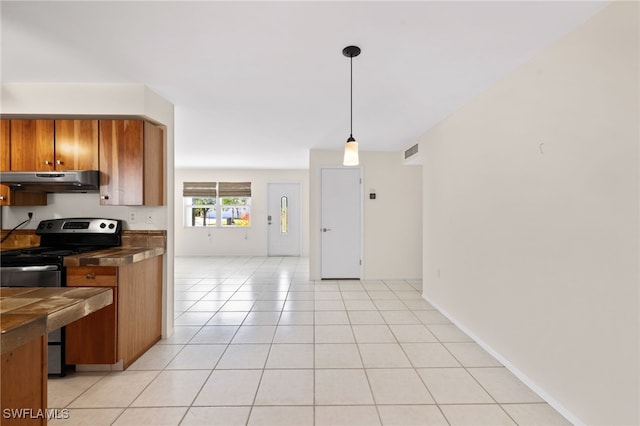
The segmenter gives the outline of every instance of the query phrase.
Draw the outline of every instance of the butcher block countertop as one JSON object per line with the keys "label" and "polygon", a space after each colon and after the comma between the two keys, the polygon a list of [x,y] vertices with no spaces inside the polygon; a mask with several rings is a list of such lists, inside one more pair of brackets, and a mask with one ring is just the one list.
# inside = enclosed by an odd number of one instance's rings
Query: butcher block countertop
{"label": "butcher block countertop", "polygon": [[0,287],[0,341],[1,353],[4,354],[44,334],[57,329],[113,303],[113,291],[109,288],[83,287],[57,287],[53,288],[33,287]]}
{"label": "butcher block countertop", "polygon": [[138,262],[154,257],[163,255],[165,251],[164,247],[117,247],[113,248],[89,252],[82,254],[70,256],[65,256],[64,261],[64,266],[69,267],[94,266],[107,266],[116,267]]}

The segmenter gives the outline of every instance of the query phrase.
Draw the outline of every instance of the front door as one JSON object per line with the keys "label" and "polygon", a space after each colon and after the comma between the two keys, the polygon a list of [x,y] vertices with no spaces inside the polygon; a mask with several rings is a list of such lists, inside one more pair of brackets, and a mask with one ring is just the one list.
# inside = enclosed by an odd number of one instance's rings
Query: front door
{"label": "front door", "polygon": [[269,256],[300,256],[300,210],[300,183],[269,183],[268,186],[268,252]]}
{"label": "front door", "polygon": [[362,198],[361,183],[361,168],[326,168],[321,170],[321,279],[359,279],[361,268],[361,202]]}

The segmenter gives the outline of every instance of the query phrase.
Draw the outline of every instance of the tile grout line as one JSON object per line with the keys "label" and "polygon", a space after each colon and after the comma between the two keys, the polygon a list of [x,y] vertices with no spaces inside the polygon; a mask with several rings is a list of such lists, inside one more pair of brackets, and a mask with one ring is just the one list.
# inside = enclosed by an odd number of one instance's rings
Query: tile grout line
{"label": "tile grout line", "polygon": [[[383,423],[380,408],[387,405],[402,406],[421,406],[433,404],[382,404],[378,402],[374,393],[369,375],[369,371],[380,369],[408,369],[404,367],[386,367],[382,365],[369,368],[365,366],[361,344],[365,344],[367,339],[362,343],[357,340],[353,325],[384,325],[393,338],[393,344],[398,346],[405,358],[409,361],[410,369],[416,374],[437,408],[439,413],[447,423],[451,423],[441,408],[447,406],[468,406],[487,405],[500,407],[500,412],[516,423],[514,418],[506,411],[505,406],[522,404],[535,405],[545,405],[544,401],[521,403],[500,403],[471,372],[469,368],[498,368],[502,366],[475,366],[462,362],[461,357],[454,355],[453,348],[446,345],[450,343],[468,343],[464,340],[451,340],[445,335],[433,333],[431,326],[439,324],[429,322],[429,315],[417,315],[417,311],[431,311],[438,312],[437,309],[425,309],[417,303],[412,302],[413,297],[410,293],[420,294],[420,289],[406,280],[401,282],[411,287],[411,291],[405,290],[400,285],[390,288],[385,282],[381,280],[396,299],[372,299],[372,292],[376,291],[365,286],[363,281],[357,280],[368,299],[361,299],[356,294],[349,295],[345,301],[344,295],[355,291],[361,291],[350,286],[340,286],[340,280],[335,282],[343,308],[334,311],[344,313],[349,330],[353,339],[353,343],[340,342],[332,344],[355,344],[362,370],[364,371],[369,391],[373,400],[372,404],[357,404],[345,406],[374,406],[379,422]],[[312,325],[313,333],[311,337],[313,380],[312,378],[313,396],[313,405],[294,405],[298,407],[312,407],[312,420],[310,424],[315,424],[317,414],[316,407],[323,406],[334,406],[330,404],[317,404],[316,397],[316,372],[326,368],[318,368],[316,361],[316,347],[319,343],[316,338],[316,330],[319,325],[316,320],[317,314],[332,306],[332,296],[327,293],[327,298],[315,299],[319,292],[326,291],[332,291],[329,287],[321,289],[314,287],[320,282],[297,277],[296,272],[302,263],[299,258],[295,264],[285,264],[284,258],[278,258],[277,263],[263,259],[249,256],[233,261],[230,267],[221,261],[209,268],[203,268],[202,277],[194,283],[191,288],[208,279],[208,274],[212,273],[216,274],[215,279],[220,280],[212,289],[206,292],[186,310],[182,314],[188,312],[198,301],[202,301],[226,280],[232,285],[237,286],[208,320],[196,325],[197,330],[182,343],[179,351],[172,355],[160,370],[150,370],[156,372],[155,376],[143,388],[125,407],[112,407],[120,410],[113,422],[120,420],[127,410],[135,408],[159,408],[154,406],[148,407],[132,407],[132,405],[158,378],[165,371],[193,370],[188,368],[167,370],[167,368],[188,346],[207,345],[220,345],[219,343],[193,342],[196,338],[216,315],[222,312],[237,312],[220,310],[234,295],[246,292],[253,302],[250,309],[246,311],[229,340],[224,343],[224,349],[211,369],[206,369],[209,373],[182,415],[179,424],[186,422],[191,408],[218,407],[224,407],[228,405],[216,405],[196,406],[192,405],[202,393],[206,384],[212,376],[214,371],[224,371],[229,369],[218,369],[220,363],[232,344],[236,345],[255,344],[250,342],[232,343],[243,327],[263,325],[261,317],[267,320],[274,329],[265,358],[260,369],[260,377],[250,406],[230,406],[234,407],[249,407],[245,423],[249,425],[258,394],[263,383],[269,360],[274,350],[274,345],[285,344],[310,344],[303,339],[299,341],[295,332],[293,342],[286,341],[277,342],[278,331],[280,327],[291,327]],[[422,342],[418,339],[417,343],[436,343],[444,349],[460,365],[456,367],[424,367],[425,369],[436,368],[462,368],[483,391],[487,393],[493,402],[489,403],[438,403],[422,376],[417,371],[422,367],[417,367],[408,355],[399,336],[391,327],[395,325],[412,325],[403,323],[404,319],[403,315],[391,313],[383,315],[388,312],[407,312],[415,316],[416,324],[428,330],[433,336],[436,342]],[[382,318],[383,324],[367,324],[369,320],[365,320],[362,324],[354,323],[351,313],[361,309],[348,309],[358,305],[358,303],[345,303],[351,300],[369,300],[376,309],[367,311],[374,312]],[[308,286],[312,286],[313,304],[313,311],[285,310],[285,306],[288,301],[297,301],[297,297],[292,299],[296,292],[308,293]],[[84,395],[91,389],[98,385],[113,372],[108,372],[73,398],[66,405],[67,407]],[[278,310],[255,311],[257,302],[283,302]],[[312,316],[310,325],[306,315],[295,315],[290,323],[285,324],[281,323],[285,312],[310,312]],[[284,300],[280,300],[278,292],[282,292],[282,283],[277,277],[286,274],[288,279]],[[277,312],[277,321],[272,325],[268,315],[249,315],[260,312]],[[397,300],[405,308],[388,310],[395,305],[388,300]],[[319,299],[328,303],[321,303],[322,310],[317,310],[316,303]],[[291,369],[285,368],[286,371],[309,370],[305,367]],[[266,404],[265,407],[285,407],[279,404]],[[311,305],[307,299],[300,299],[306,301],[299,306]],[[326,314],[327,321],[336,321],[331,318],[331,314]],[[248,323],[252,317],[258,318],[255,323]],[[377,343],[382,344],[386,342],[377,340],[368,343]],[[224,271],[225,278],[220,278],[220,270]],[[247,370],[247,368],[228,368],[232,369]],[[296,284],[300,286],[299,290],[293,288]],[[92,407],[80,408],[81,409],[98,409]],[[322,325],[343,325],[338,323]],[[243,283],[236,284],[241,278]],[[271,308],[266,304],[262,304],[266,308]],[[267,300],[272,297],[276,300]],[[134,370],[138,371],[150,371],[148,370]],[[393,280],[399,283],[401,280]],[[345,367],[345,370],[353,369]],[[306,296],[299,294],[302,298]],[[325,369],[336,369],[328,367]],[[258,265],[257,260],[261,260]],[[284,369],[279,367],[274,369]]]}
{"label": "tile grout line", "polygon": [[[440,413],[448,424],[451,424],[449,420],[445,414],[440,407],[435,397],[432,392],[424,381],[422,377],[419,373],[413,362],[402,345],[395,333],[391,329],[391,332],[396,340],[396,342],[402,351],[402,352],[409,362],[412,367],[412,369],[424,387],[438,409]],[[413,313],[412,309],[408,310]],[[428,329],[425,324],[421,324],[423,325]],[[416,319],[421,320],[417,316]],[[434,335],[435,338],[438,339],[437,336]],[[431,335],[432,334],[430,330]]]}

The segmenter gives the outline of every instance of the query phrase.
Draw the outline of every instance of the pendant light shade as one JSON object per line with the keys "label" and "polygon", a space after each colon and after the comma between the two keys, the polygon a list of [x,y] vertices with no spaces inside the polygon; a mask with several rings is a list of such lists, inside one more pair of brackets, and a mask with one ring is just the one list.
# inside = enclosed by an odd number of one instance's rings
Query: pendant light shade
{"label": "pendant light shade", "polygon": [[344,56],[350,58],[350,135],[345,145],[343,165],[348,166],[355,166],[359,164],[358,148],[358,144],[353,136],[353,57],[357,56],[361,53],[361,49],[356,46],[347,46],[342,51]]}
{"label": "pendant light shade", "polygon": [[354,166],[359,165],[358,147],[358,143],[353,137],[349,137],[345,145],[343,165],[348,166]]}

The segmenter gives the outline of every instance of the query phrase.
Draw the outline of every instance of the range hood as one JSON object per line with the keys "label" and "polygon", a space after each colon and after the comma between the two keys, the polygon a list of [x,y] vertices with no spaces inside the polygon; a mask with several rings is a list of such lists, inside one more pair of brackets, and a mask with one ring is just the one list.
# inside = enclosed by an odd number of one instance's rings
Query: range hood
{"label": "range hood", "polygon": [[94,192],[99,190],[99,171],[95,170],[77,170],[75,171],[53,171],[49,172],[45,171],[22,172],[0,172],[0,184],[9,185],[12,189],[30,192],[46,192],[53,193],[76,192]]}

